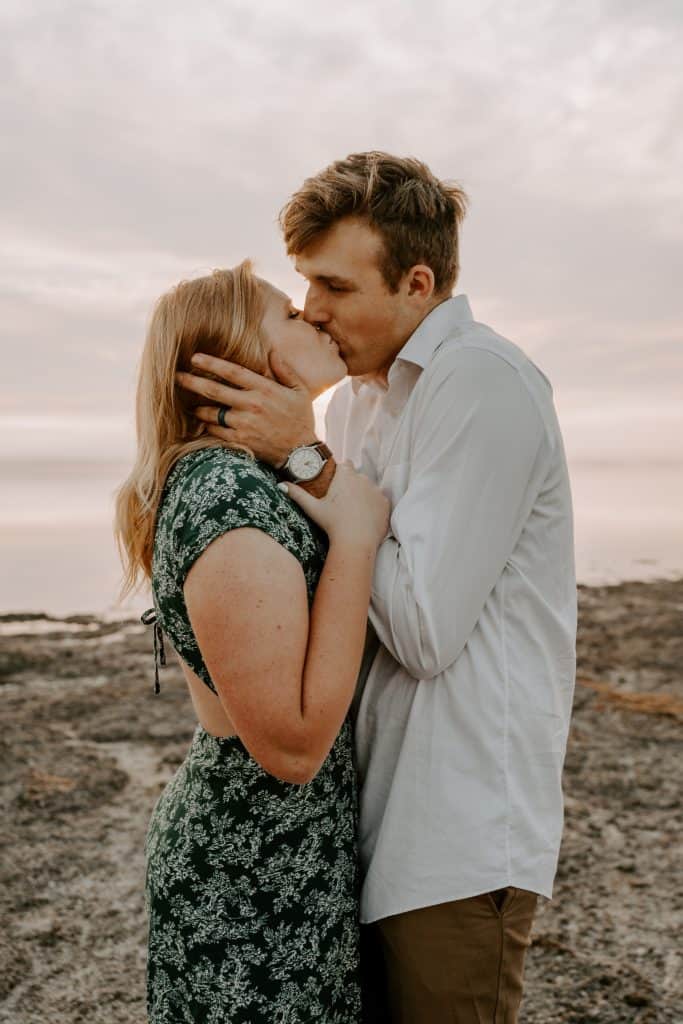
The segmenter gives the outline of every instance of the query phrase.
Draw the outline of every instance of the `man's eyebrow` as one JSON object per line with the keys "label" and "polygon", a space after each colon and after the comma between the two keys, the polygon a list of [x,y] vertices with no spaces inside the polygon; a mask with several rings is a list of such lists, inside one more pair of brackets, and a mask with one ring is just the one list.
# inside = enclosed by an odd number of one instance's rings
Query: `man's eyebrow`
{"label": "man's eyebrow", "polygon": [[315,274],[311,277],[317,281],[323,283],[331,283],[348,287],[354,287],[354,282],[348,279],[346,279],[337,275]]}

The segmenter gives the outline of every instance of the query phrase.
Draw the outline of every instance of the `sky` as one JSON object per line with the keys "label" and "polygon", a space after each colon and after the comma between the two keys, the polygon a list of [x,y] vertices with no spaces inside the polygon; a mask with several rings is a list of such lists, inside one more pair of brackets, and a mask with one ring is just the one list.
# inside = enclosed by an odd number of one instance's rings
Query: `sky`
{"label": "sky", "polygon": [[0,457],[45,453],[116,455],[130,444],[135,373],[149,311],[157,295],[180,279],[253,257],[258,271],[302,302],[304,289],[284,254],[277,224],[277,212],[305,177],[351,152],[375,148],[422,158],[440,177],[458,180],[471,198],[463,231],[461,290],[468,294],[476,317],[521,345],[552,379],[569,450],[577,457],[680,459],[683,433],[683,6],[680,1],[436,0],[322,2],[129,0],[3,1],[0,17],[0,114],[3,131],[0,200]]}

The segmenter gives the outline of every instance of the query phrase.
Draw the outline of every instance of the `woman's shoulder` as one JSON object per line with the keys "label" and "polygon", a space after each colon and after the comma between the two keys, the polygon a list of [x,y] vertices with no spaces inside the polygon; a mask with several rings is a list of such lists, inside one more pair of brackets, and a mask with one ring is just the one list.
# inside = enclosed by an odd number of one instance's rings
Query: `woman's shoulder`
{"label": "woman's shoulder", "polygon": [[213,541],[227,532],[243,527],[258,529],[290,551],[303,565],[311,596],[327,551],[327,536],[303,512],[291,498],[277,488],[278,476],[271,467],[243,452],[217,446],[193,451],[181,457],[169,473],[156,521],[154,566],[159,588],[168,576],[168,565],[172,566],[172,577],[175,582],[184,580],[194,562]]}
{"label": "woman's shoulder", "polygon": [[278,480],[275,471],[266,464],[256,459],[246,452],[218,445],[192,451],[181,457],[172,468],[167,479],[166,490],[176,496],[195,500],[202,496],[209,501],[212,495],[235,496],[243,492],[263,491],[270,492],[276,489]]}
{"label": "woman's shoulder", "polygon": [[158,532],[162,535],[169,533],[177,537],[187,533],[204,535],[216,531],[252,524],[270,530],[272,523],[279,518],[277,512],[283,496],[277,488],[277,476],[273,469],[244,452],[219,446],[194,450],[182,456],[172,468],[167,478],[157,520]]}
{"label": "woman's shoulder", "polygon": [[212,448],[197,449],[181,457],[169,473],[157,520],[155,547],[158,568],[166,557],[171,556],[183,580],[191,566],[208,545],[228,531],[242,527],[257,528],[285,546],[290,547],[295,544],[294,525],[282,511],[287,500],[277,486],[277,477],[274,470],[243,452],[217,446]]}

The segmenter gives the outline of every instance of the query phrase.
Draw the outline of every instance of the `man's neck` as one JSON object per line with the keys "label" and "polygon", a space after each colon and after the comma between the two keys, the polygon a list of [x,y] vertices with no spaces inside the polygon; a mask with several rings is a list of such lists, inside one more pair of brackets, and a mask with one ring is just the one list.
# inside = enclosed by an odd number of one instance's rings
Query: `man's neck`
{"label": "man's neck", "polygon": [[401,342],[400,346],[396,351],[388,362],[377,371],[365,375],[366,379],[370,379],[374,380],[386,390],[388,387],[388,374],[391,367],[402,350],[423,321],[428,317],[435,308],[453,297],[449,294],[434,299],[428,307],[421,318],[415,323]]}

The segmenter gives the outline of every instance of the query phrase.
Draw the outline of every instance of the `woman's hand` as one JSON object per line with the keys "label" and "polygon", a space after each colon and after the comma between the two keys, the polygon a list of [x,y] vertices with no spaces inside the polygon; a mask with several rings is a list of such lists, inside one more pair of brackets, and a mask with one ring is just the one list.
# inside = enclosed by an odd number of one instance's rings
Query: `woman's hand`
{"label": "woman's hand", "polygon": [[349,461],[336,467],[336,472],[326,495],[321,498],[315,498],[301,487],[291,483],[277,485],[285,490],[307,515],[327,533],[330,541],[343,541],[355,545],[377,548],[387,535],[391,509],[389,501],[378,487],[362,474],[356,471]]}

